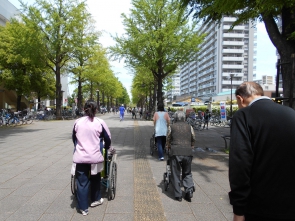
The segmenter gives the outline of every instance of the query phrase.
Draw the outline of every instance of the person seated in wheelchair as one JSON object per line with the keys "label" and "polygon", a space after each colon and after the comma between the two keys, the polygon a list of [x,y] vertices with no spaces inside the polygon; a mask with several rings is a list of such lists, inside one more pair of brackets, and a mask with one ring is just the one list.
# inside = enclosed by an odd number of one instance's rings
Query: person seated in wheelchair
{"label": "person seated in wheelchair", "polygon": [[195,140],[195,134],[193,129],[190,125],[185,122],[185,113],[178,112],[175,117],[175,123],[169,127],[167,137],[167,144],[169,152],[169,157],[171,172],[171,181],[174,191],[175,199],[182,202],[182,195],[180,175],[182,169],[182,181],[184,188],[185,195],[185,199],[190,202],[193,196],[194,188],[194,184],[191,171],[192,153],[192,149],[194,148]]}

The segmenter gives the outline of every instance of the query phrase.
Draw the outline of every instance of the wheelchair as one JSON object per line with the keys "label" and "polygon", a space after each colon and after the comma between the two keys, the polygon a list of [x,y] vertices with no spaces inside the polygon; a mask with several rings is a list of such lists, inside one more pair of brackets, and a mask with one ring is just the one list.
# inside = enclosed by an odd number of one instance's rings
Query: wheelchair
{"label": "wheelchair", "polygon": [[153,133],[152,137],[150,139],[150,154],[153,155],[153,153],[157,151],[158,150],[157,147],[155,135],[155,133]]}
{"label": "wheelchair", "polygon": [[[102,174],[101,181],[101,185],[105,187],[106,191],[108,197],[107,197],[109,201],[114,199],[116,194],[117,173],[117,161],[116,163],[117,154],[109,155],[107,152],[109,151],[105,151],[104,155],[106,160],[104,162],[104,170],[100,173]],[[75,175],[71,175],[71,191],[74,196],[76,196],[77,191],[77,187]]]}
{"label": "wheelchair", "polygon": [[163,176],[164,188],[166,192],[169,188],[169,184],[171,183],[171,172],[170,163],[170,159],[169,159],[165,162],[167,162],[166,165],[166,172],[164,172]]}
{"label": "wheelchair", "polygon": [[[150,153],[152,157],[153,155],[153,153],[158,151],[156,140],[155,133],[153,133],[152,137],[150,139]],[[166,150],[167,148],[166,146],[164,149],[163,147],[163,152],[165,153],[168,151]]]}

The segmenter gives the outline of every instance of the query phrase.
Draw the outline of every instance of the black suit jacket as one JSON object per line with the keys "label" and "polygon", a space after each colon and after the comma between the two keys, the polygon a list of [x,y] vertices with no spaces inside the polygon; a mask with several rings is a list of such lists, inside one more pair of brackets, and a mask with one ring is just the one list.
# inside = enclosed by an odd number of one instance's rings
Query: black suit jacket
{"label": "black suit jacket", "polygon": [[244,215],[245,213],[254,214],[266,217],[281,219],[295,219],[295,118],[295,111],[288,107],[277,104],[268,99],[262,99],[256,101],[250,106],[241,109],[233,116],[231,128],[231,136],[229,160],[229,178],[231,190],[229,194],[230,202],[233,206],[234,213],[238,215]]}

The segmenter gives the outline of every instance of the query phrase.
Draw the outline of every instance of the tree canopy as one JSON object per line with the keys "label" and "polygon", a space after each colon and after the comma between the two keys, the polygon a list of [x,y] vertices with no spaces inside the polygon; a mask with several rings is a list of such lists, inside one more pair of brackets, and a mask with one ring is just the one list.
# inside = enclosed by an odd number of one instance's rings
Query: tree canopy
{"label": "tree canopy", "polygon": [[196,29],[196,24],[187,20],[185,16],[185,10],[180,8],[180,5],[176,2],[168,0],[159,1],[157,0],[133,0],[129,15],[122,15],[126,33],[122,37],[115,36],[116,45],[110,48],[112,56],[116,59],[120,59],[124,58],[127,65],[134,68],[140,66],[147,68],[152,73],[154,78],[157,83],[157,99],[159,103],[163,103],[162,94],[162,87],[163,79],[172,74],[178,66],[195,59],[199,50],[198,46],[202,41],[204,36],[200,36]]}
{"label": "tree canopy", "polygon": [[16,110],[22,110],[21,101],[21,96],[31,97],[31,92],[35,92],[38,98],[45,96],[53,97],[52,85],[55,82],[52,75],[46,66],[45,57],[43,52],[44,48],[38,32],[34,29],[15,19],[12,19],[11,23],[7,23],[5,27],[0,26],[0,66],[2,73],[0,76],[0,81],[6,89],[16,91],[17,95],[17,101]]}

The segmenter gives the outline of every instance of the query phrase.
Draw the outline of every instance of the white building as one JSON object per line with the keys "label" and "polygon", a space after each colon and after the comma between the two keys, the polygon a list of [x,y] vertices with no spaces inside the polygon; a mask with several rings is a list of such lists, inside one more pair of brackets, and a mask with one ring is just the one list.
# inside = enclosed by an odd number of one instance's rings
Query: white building
{"label": "white building", "polygon": [[179,96],[180,94],[180,75],[178,71],[176,74],[175,74],[171,77],[172,81],[172,89],[169,91],[167,91],[167,101],[168,103],[172,103],[175,97],[175,96]]}
{"label": "white building", "polygon": [[1,26],[5,26],[7,21],[9,21],[11,18],[16,16],[19,12],[16,7],[7,0],[1,0],[0,7],[0,24]]}
{"label": "white building", "polygon": [[180,77],[181,95],[189,95],[201,98],[204,100],[208,100],[217,94],[226,91],[230,91],[231,87],[235,88],[244,81],[252,81],[256,70],[256,31],[252,23],[246,23],[235,26],[232,30],[230,30],[231,26],[236,19],[233,17],[224,17],[221,21],[220,25],[213,23],[200,26],[199,32],[207,34],[204,41],[200,46],[200,51],[198,54],[198,60],[194,61],[182,66],[180,69]]}

